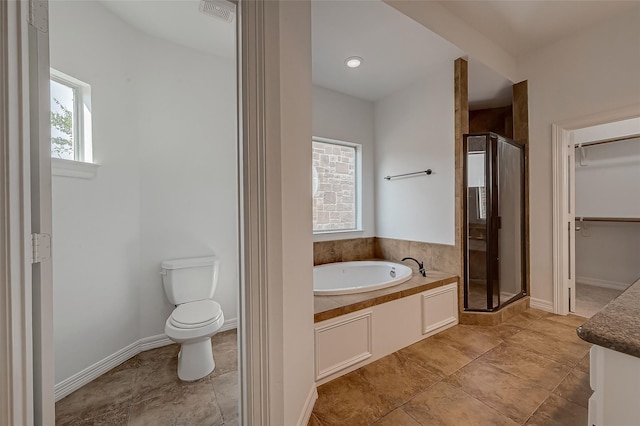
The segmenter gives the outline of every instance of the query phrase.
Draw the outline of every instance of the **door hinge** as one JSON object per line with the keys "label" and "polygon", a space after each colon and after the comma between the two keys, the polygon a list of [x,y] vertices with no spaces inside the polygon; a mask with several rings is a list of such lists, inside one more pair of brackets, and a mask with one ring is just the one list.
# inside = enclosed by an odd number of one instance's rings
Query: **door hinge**
{"label": "door hinge", "polygon": [[51,258],[51,236],[48,234],[39,234],[35,233],[31,234],[32,248],[32,264],[33,264],[48,260]]}

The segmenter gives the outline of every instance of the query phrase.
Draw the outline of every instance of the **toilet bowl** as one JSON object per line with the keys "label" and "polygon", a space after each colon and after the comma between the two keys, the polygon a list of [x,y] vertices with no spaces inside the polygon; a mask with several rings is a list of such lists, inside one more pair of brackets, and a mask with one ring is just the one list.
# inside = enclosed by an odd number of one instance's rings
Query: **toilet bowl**
{"label": "toilet bowl", "polygon": [[215,366],[211,342],[211,337],[220,330],[224,323],[224,316],[220,304],[212,300],[217,284],[219,263],[216,257],[212,256],[194,258],[167,260],[162,262],[161,271],[165,293],[169,302],[176,306],[165,324],[165,335],[175,342],[182,345],[178,357],[178,377],[184,381],[193,381],[205,377],[213,371]]}
{"label": "toilet bowl", "polygon": [[188,302],[180,305],[175,309],[167,320],[165,326],[165,332],[168,337],[175,342],[182,345],[178,357],[178,377],[184,381],[192,381],[197,380],[211,373],[216,368],[212,350],[211,337],[217,333],[224,323],[224,316],[220,305],[215,301],[207,299],[202,301]]}

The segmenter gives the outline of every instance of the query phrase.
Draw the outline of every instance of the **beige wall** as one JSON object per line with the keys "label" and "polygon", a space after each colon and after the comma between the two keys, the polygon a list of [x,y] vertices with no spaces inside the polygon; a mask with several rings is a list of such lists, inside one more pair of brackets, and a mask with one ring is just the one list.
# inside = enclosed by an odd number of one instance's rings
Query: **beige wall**
{"label": "beige wall", "polygon": [[314,371],[313,292],[312,276],[313,258],[311,196],[311,144],[299,141],[310,141],[312,136],[311,33],[311,10],[309,1],[280,2],[279,18],[280,80],[280,109],[281,137],[280,141],[281,183],[282,274],[283,400],[283,421],[271,424],[298,425],[308,397],[315,387]]}
{"label": "beige wall", "polygon": [[521,59],[519,65],[521,79],[529,80],[530,142],[530,183],[531,257],[531,297],[551,302],[553,298],[552,277],[552,175],[551,124],[560,122],[640,103],[640,24],[640,8],[634,13],[628,13],[590,28],[586,31],[565,39]]}
{"label": "beige wall", "polygon": [[[640,104],[640,55],[638,47],[640,42],[640,4],[632,11],[607,20],[524,56],[516,57],[508,55],[500,47],[466,27],[463,22],[433,2],[421,2],[386,0],[390,5],[439,34],[491,68],[515,81],[529,80],[530,182],[529,200],[530,204],[531,296],[545,302],[553,302],[552,267],[552,177],[551,124],[630,106]],[[517,62],[517,72],[513,67]]]}

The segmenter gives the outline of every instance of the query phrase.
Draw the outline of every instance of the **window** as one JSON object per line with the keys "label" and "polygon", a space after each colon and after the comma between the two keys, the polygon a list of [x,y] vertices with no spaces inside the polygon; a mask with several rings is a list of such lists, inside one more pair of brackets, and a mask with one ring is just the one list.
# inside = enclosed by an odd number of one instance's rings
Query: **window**
{"label": "window", "polygon": [[313,233],[344,231],[354,231],[360,228],[359,188],[360,184],[360,145],[326,139],[314,138],[312,142],[313,158],[312,162],[314,187],[313,192]]}
{"label": "window", "polygon": [[69,160],[88,163],[92,163],[91,128],[91,117],[90,86],[74,78],[55,70],[51,69],[50,86],[51,108],[51,156],[55,159]]}

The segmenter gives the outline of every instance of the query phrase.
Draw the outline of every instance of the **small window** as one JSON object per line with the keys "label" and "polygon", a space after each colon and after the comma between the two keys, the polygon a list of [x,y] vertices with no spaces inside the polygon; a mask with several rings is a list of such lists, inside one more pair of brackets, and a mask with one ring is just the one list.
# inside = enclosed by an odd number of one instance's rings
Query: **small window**
{"label": "small window", "polygon": [[51,68],[50,86],[51,108],[51,158],[90,163],[92,162],[91,129],[91,110],[90,89],[89,85]]}
{"label": "small window", "polygon": [[359,195],[360,145],[337,141],[314,138],[312,142],[313,150],[313,229],[314,233],[329,232],[350,231],[359,230]]}

